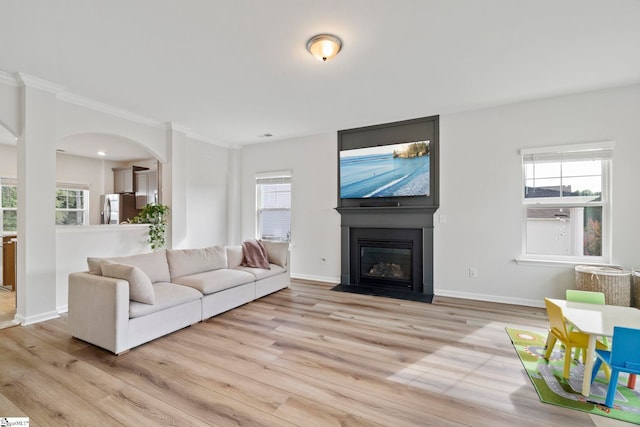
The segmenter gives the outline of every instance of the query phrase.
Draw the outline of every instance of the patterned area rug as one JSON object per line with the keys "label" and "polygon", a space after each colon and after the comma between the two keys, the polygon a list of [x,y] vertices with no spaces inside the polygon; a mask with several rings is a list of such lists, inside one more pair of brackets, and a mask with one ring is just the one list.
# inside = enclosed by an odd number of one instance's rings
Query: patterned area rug
{"label": "patterned area rug", "polygon": [[582,382],[584,367],[582,363],[573,360],[570,371],[570,377],[567,381],[562,377],[563,367],[564,349],[557,343],[548,363],[544,358],[546,335],[523,330],[505,328],[518,355],[542,402],[569,408],[633,423],[640,424],[640,393],[636,390],[632,390],[626,387],[628,376],[622,373],[620,375],[613,408],[608,408],[604,404],[608,383],[601,369],[591,388],[591,393],[588,399],[581,395]]}

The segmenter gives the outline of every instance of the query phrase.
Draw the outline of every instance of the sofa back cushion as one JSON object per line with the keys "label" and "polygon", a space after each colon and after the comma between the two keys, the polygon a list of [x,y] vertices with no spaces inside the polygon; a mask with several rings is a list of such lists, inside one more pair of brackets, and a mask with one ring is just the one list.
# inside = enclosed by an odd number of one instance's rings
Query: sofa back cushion
{"label": "sofa back cushion", "polygon": [[289,247],[289,242],[280,242],[262,241],[262,243],[265,248],[266,249],[269,263],[275,264],[286,269]]}
{"label": "sofa back cushion", "polygon": [[165,249],[160,251],[122,257],[99,258],[91,257],[87,258],[87,261],[90,273],[99,275],[103,275],[100,262],[106,260],[117,263],[135,266],[142,270],[148,277],[152,283],[163,282],[170,282],[170,273]]}
{"label": "sofa back cushion", "polygon": [[243,251],[241,245],[236,245],[232,246],[226,246],[227,260],[227,268],[232,269],[240,266],[243,260]]}
{"label": "sofa back cushion", "polygon": [[129,300],[147,304],[155,304],[155,292],[150,279],[141,269],[135,266],[111,262],[103,259],[100,264],[103,276],[112,277],[129,281]]}
{"label": "sofa back cushion", "polygon": [[166,250],[171,278],[181,277],[186,275],[200,273],[206,271],[216,270],[227,267],[227,254],[225,248],[221,246],[214,246],[210,247],[193,249]]}

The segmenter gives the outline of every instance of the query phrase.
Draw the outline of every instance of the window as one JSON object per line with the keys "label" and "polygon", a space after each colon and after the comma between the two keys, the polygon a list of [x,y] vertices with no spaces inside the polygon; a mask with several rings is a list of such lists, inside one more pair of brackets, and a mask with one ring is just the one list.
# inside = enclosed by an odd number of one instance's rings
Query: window
{"label": "window", "polygon": [[76,184],[70,184],[58,183],[56,190],[56,225],[83,225],[88,223],[88,203],[89,197],[88,186]]}
{"label": "window", "polygon": [[608,143],[581,144],[570,146],[521,149],[523,169],[523,257],[527,258],[579,262],[605,263],[610,261],[610,184],[611,160],[614,144]]}
{"label": "window", "polygon": [[256,177],[257,207],[257,229],[258,237],[263,240],[280,241],[290,241],[291,233],[291,172],[279,172],[259,174]]}
{"label": "window", "polygon": [[6,231],[17,232],[17,185],[16,181],[12,179],[2,178],[0,181],[1,192],[0,209],[0,232]]}

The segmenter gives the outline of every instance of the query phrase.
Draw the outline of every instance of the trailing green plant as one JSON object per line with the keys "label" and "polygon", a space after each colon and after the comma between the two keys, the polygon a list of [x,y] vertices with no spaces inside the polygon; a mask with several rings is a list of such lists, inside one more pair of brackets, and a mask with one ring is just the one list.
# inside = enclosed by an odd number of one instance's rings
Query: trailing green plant
{"label": "trailing green plant", "polygon": [[169,207],[161,204],[147,204],[140,212],[137,216],[132,219],[132,223],[149,224],[148,239],[152,250],[163,248],[166,243],[166,230],[167,224],[166,217],[169,212]]}

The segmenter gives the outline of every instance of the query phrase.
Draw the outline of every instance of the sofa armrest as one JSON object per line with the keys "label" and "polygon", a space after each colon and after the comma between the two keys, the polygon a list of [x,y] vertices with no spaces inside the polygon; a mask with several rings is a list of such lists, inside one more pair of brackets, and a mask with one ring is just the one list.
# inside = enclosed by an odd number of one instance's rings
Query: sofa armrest
{"label": "sofa armrest", "polygon": [[95,275],[87,272],[77,272],[69,274],[68,299],[68,323],[71,334],[75,337],[111,351],[117,354],[128,349],[129,295],[129,283],[125,280]]}

